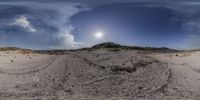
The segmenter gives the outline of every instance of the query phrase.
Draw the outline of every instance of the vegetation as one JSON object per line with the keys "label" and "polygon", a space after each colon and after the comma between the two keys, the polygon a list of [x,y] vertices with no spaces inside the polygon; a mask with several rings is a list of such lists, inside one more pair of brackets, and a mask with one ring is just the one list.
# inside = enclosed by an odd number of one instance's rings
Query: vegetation
{"label": "vegetation", "polygon": [[137,50],[152,51],[167,51],[165,52],[170,51],[179,51],[177,50],[171,49],[164,47],[159,48],[151,47],[145,47],[133,46],[129,46],[121,45],[111,42],[105,42],[107,43],[98,44],[92,47],[92,49],[95,49],[106,48],[111,51],[115,51],[126,50]]}
{"label": "vegetation", "polygon": [[22,50],[20,48],[12,47],[6,47],[4,48],[0,48],[0,51],[11,51]]}
{"label": "vegetation", "polygon": [[[106,49],[113,52],[117,52],[123,50],[136,50],[151,51],[166,52],[178,51],[178,50],[166,48],[165,47],[159,48],[151,47],[147,47],[131,46],[119,45],[119,44],[111,42],[107,42],[99,44],[93,46],[90,48],[83,48],[75,50],[68,50],[71,51],[75,51],[79,50],[92,51],[98,49]],[[33,52],[41,53],[54,54],[58,54],[58,55],[62,54],[67,50],[34,50]],[[22,49],[14,47],[6,47],[4,48],[0,48],[0,51],[14,51],[18,50],[25,51],[31,51],[33,50],[23,49]]]}

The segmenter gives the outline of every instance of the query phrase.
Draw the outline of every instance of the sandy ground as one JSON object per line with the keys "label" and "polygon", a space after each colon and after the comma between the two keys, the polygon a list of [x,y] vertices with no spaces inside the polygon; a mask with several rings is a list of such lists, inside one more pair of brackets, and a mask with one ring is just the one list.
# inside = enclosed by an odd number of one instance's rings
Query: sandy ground
{"label": "sandy ground", "polygon": [[99,49],[101,50],[89,51],[68,51],[63,55],[53,55],[32,53],[30,54],[24,54],[17,51],[0,51],[0,99],[7,99],[11,100],[22,99],[42,99],[53,100],[57,99],[78,100],[133,100],[134,98],[159,99],[173,99],[185,99],[192,98],[190,99],[200,98],[200,62],[197,60],[200,59],[200,52],[184,53],[155,53],[151,54],[140,51],[125,51],[113,52]]}
{"label": "sandy ground", "polygon": [[180,97],[191,98],[199,100],[200,98],[200,60],[199,62],[200,56],[200,52],[179,52],[181,53],[177,53],[159,54],[154,54],[153,56],[163,62],[167,63],[169,67],[171,70],[172,75],[171,76],[170,81],[165,89],[164,94],[166,95]]}

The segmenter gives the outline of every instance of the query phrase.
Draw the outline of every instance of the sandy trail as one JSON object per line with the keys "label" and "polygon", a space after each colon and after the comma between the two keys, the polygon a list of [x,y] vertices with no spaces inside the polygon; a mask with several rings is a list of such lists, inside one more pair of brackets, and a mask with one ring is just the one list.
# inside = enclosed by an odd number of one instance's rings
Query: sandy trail
{"label": "sandy trail", "polygon": [[76,52],[66,51],[64,55],[59,55],[37,54],[35,53],[26,55],[18,52],[0,52],[0,97],[5,98],[18,98],[32,99],[36,98],[43,99],[63,99],[76,100],[81,98],[83,99],[110,100],[114,99],[119,100],[126,100],[136,98],[188,98],[197,97],[200,89],[199,82],[200,84],[198,67],[194,67],[200,63],[196,60],[199,56],[198,52],[188,57],[181,57],[182,53],[178,58],[175,54],[160,54],[150,55],[147,53],[139,51],[128,51],[112,52],[105,50],[95,50],[93,51],[74,51]]}
{"label": "sandy trail", "polygon": [[154,57],[168,64],[172,72],[172,75],[169,83],[165,89],[164,94],[170,96],[184,97],[187,98],[200,98],[200,70],[200,61],[199,63],[200,56],[200,52],[182,52],[180,53],[174,53],[162,54],[158,54],[154,55]]}
{"label": "sandy trail", "polygon": [[[44,72],[49,68],[53,66],[55,67],[56,66],[55,63],[57,63],[59,61],[60,57],[56,56],[42,55],[37,54],[37,57],[35,57],[35,54],[31,54],[28,56],[32,57],[32,59],[28,58],[25,58],[22,54],[14,52],[10,53],[6,55],[8,58],[3,57],[3,60],[1,60],[0,69],[0,93],[2,97],[10,97],[27,96],[36,95],[33,93],[38,93],[38,96],[42,94],[39,93],[45,93],[41,91],[43,91],[50,85],[44,86],[49,82],[47,78],[45,78],[49,74]],[[10,62],[9,64],[11,54],[17,57],[14,59],[12,59],[16,62]],[[25,61],[23,65],[22,60],[24,60]],[[50,73],[49,76],[50,74],[52,75],[54,73]],[[16,53],[16,55],[13,54]]]}

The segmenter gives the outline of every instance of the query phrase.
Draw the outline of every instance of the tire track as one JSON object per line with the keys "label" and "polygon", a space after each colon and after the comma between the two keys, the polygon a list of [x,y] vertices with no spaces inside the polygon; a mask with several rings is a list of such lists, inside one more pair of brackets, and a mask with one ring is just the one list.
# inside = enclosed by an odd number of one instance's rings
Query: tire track
{"label": "tire track", "polygon": [[[39,66],[32,67],[30,68],[29,69],[23,68],[25,69],[10,70],[0,69],[0,74],[13,75],[18,75],[31,74],[37,72],[38,72],[47,68],[56,61],[59,57],[54,57],[56,58],[52,58],[52,60],[48,61],[48,63],[44,66],[42,66],[44,64],[41,64],[41,66]],[[28,70],[30,71],[19,72],[22,70]],[[35,68],[32,70],[31,68]],[[45,61],[44,63],[46,63]]]}

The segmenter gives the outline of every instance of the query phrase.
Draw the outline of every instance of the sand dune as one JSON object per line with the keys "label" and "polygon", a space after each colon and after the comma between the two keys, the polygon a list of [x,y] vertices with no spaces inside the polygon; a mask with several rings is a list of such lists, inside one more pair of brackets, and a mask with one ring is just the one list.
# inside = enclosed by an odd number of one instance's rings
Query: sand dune
{"label": "sand dune", "polygon": [[95,100],[127,100],[135,98],[146,98],[150,99],[157,98],[157,99],[164,98],[196,98],[200,97],[200,74],[200,63],[198,60],[200,57],[200,52],[191,52],[187,53],[183,52],[177,53],[148,53],[144,51],[132,50],[110,51],[106,49],[99,49],[91,51],[82,50],[72,51],[66,51],[61,55],[44,54],[40,53],[23,53],[16,51],[0,51],[0,97],[3,98],[37,99],[66,99],[73,100],[84,99]]}

